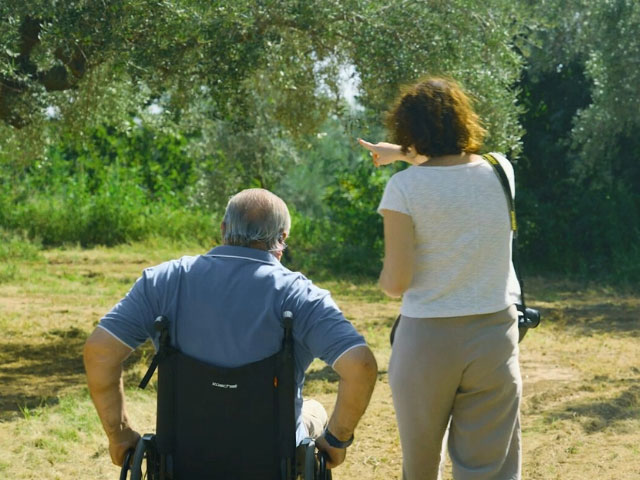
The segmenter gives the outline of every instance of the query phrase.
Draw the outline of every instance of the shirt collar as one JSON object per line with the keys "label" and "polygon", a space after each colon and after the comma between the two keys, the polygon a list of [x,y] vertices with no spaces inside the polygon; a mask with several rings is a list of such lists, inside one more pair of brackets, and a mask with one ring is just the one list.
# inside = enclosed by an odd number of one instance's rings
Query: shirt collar
{"label": "shirt collar", "polygon": [[221,245],[210,250],[206,255],[215,255],[246,258],[252,260],[273,264],[279,264],[277,258],[267,251],[248,247],[225,245]]}

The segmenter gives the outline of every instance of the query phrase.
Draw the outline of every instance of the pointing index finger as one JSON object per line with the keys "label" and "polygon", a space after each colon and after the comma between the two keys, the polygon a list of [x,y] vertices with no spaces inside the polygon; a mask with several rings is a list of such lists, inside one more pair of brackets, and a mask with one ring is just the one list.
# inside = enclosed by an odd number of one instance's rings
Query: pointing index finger
{"label": "pointing index finger", "polygon": [[361,146],[370,150],[375,146],[371,143],[364,140],[360,138],[358,138],[358,142],[359,142]]}

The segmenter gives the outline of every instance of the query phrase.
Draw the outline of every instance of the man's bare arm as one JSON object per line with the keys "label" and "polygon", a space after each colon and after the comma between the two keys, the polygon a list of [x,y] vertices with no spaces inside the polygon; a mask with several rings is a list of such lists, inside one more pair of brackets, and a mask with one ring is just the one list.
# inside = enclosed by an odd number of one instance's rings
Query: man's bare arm
{"label": "man's bare arm", "polygon": [[130,427],[125,407],[124,394],[122,378],[122,362],[131,354],[132,349],[118,340],[101,328],[96,328],[85,343],[83,354],[90,394],[109,441],[109,450],[113,463],[117,465],[122,465],[126,451],[135,446],[139,438],[139,434]]}
{"label": "man's bare arm", "polygon": [[[333,367],[340,377],[337,399],[335,406],[327,427],[328,431],[340,441],[345,441],[351,438],[358,423],[369,403],[377,377],[377,363],[370,349],[365,346],[358,346],[348,351],[337,360]],[[332,468],[342,463],[346,455],[346,449],[332,448],[322,436],[316,440],[317,447],[328,455],[328,467]]]}

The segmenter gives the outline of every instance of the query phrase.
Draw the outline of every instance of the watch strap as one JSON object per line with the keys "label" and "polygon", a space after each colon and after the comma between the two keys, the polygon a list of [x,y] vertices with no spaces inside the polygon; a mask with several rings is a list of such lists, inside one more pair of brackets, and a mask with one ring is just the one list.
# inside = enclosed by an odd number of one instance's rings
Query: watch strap
{"label": "watch strap", "polygon": [[354,439],[353,433],[350,438],[345,441],[341,441],[337,438],[327,429],[323,432],[323,436],[329,445],[334,448],[338,448],[343,449],[349,447],[353,443]]}

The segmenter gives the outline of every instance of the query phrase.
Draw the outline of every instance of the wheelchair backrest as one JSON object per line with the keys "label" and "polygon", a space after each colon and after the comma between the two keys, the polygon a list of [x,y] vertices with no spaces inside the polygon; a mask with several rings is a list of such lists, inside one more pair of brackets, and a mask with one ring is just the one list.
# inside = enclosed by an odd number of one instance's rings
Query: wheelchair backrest
{"label": "wheelchair backrest", "polygon": [[183,479],[285,479],[293,468],[295,452],[295,436],[293,344],[291,332],[291,317],[284,320],[284,338],[281,350],[268,358],[236,368],[223,368],[208,364],[184,354],[170,346],[167,330],[161,332],[161,343],[157,361],[158,365],[157,422],[156,445],[167,471],[166,478]]}

